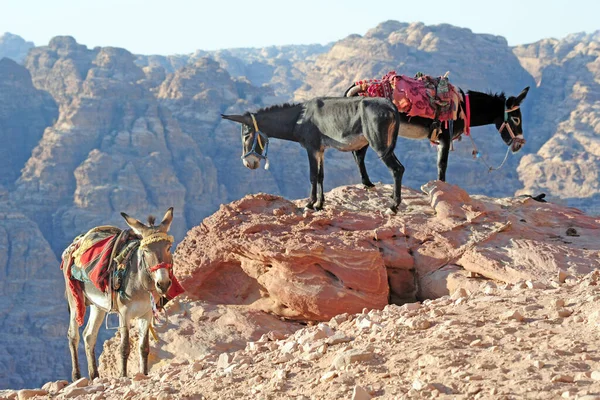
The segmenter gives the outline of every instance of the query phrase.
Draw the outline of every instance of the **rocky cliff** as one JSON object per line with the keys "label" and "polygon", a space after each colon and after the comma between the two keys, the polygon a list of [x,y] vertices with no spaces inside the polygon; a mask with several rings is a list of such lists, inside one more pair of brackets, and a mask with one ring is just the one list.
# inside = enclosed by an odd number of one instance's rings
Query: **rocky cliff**
{"label": "rocky cliff", "polygon": [[58,108],[54,100],[47,92],[37,89],[33,86],[30,73],[27,69],[8,58],[1,58],[0,63],[0,122],[0,141],[2,145],[0,149],[0,185],[11,187],[20,175],[22,169],[27,161],[31,156],[32,151],[40,140],[45,129],[54,123],[58,115]]}
{"label": "rocky cliff", "polygon": [[537,151],[522,158],[517,171],[524,187],[519,192],[533,192],[544,191],[558,199],[562,199],[573,205],[583,208],[594,214],[600,213],[598,202],[600,195],[599,171],[600,167],[600,32],[588,35],[572,35],[562,40],[548,39],[533,44],[516,47],[514,51],[524,67],[536,78],[540,86],[536,94],[537,107],[532,112],[533,120],[537,122],[531,129],[531,138]]}
{"label": "rocky cliff", "polygon": [[5,57],[13,60],[19,63],[23,61],[27,54],[30,49],[34,47],[34,43],[25,40],[19,36],[7,32],[0,36],[0,60]]}
{"label": "rocky cliff", "polygon": [[62,359],[69,357],[65,339],[68,315],[64,298],[64,283],[57,259],[35,223],[19,212],[17,207],[0,197],[0,277],[0,297],[2,305],[0,309],[0,324],[1,328],[0,343],[0,387],[24,387],[28,385],[39,385],[50,377],[57,379],[69,373],[70,367]]}

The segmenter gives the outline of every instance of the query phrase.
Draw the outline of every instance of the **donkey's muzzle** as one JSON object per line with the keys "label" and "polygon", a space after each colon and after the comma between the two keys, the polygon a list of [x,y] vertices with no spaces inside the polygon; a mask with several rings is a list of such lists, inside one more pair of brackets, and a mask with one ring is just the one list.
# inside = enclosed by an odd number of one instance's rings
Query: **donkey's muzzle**
{"label": "donkey's muzzle", "polygon": [[253,170],[259,168],[260,164],[260,160],[255,156],[254,155],[250,155],[242,160],[243,164],[248,168]]}
{"label": "donkey's muzzle", "polygon": [[159,294],[164,295],[166,295],[172,283],[170,279],[168,281],[164,281],[156,282],[155,285],[157,290]]}

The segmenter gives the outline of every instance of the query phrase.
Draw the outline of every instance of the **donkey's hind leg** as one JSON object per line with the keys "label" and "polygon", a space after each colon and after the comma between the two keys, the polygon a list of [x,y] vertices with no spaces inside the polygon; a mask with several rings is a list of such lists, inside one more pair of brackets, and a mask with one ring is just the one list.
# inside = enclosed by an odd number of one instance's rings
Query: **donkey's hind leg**
{"label": "donkey's hind leg", "polygon": [[395,181],[394,186],[394,191],[393,196],[394,204],[390,208],[393,213],[396,213],[401,202],[401,185],[403,174],[405,169],[404,167],[393,153],[382,156],[382,159],[390,171],[391,171]]}
{"label": "donkey's hind leg", "polygon": [[81,378],[78,357],[78,348],[80,336],[79,335],[79,326],[76,319],[77,317],[77,309],[75,303],[68,289],[66,294],[70,313],[68,333],[68,339],[72,362],[72,380],[75,381]]}
{"label": "donkey's hind leg", "polygon": [[362,184],[367,188],[371,188],[375,186],[371,181],[366,170],[365,163],[365,156],[369,146],[366,146],[356,151],[352,152],[356,163],[359,169],[361,177]]}
{"label": "donkey's hind leg", "polygon": [[90,380],[98,377],[97,363],[95,353],[95,347],[99,329],[106,314],[106,312],[92,304],[90,307],[90,316],[87,324],[84,330],[83,335],[85,349],[88,366],[88,374]]}
{"label": "donkey's hind leg", "polygon": [[318,167],[317,178],[317,202],[315,205],[315,210],[322,210],[325,201],[323,184],[324,178],[324,150],[317,153],[317,163]]}

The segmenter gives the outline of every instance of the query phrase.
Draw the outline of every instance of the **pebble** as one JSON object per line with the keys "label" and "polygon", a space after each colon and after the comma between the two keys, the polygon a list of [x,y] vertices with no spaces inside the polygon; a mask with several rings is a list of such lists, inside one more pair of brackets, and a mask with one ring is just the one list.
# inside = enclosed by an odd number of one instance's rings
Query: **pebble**
{"label": "pebble", "polygon": [[516,311],[510,311],[503,314],[504,319],[513,320],[517,320],[515,321],[522,322],[524,319],[523,315],[519,312],[519,311],[515,310]]}
{"label": "pebble", "polygon": [[369,400],[372,398],[370,394],[362,387],[358,385],[355,385],[353,389],[351,400]]}
{"label": "pebble", "polygon": [[560,374],[552,377],[551,381],[554,382],[559,382],[570,383],[574,382],[574,377],[571,375]]}

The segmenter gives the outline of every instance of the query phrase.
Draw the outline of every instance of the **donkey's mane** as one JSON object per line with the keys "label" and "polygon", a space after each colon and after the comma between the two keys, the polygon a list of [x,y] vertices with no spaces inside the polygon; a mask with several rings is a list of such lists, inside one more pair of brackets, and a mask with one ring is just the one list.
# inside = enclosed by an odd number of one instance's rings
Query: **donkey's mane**
{"label": "donkey's mane", "polygon": [[156,219],[153,215],[149,215],[148,218],[148,223],[150,227],[154,226]]}
{"label": "donkey's mane", "polygon": [[478,96],[487,96],[492,97],[499,100],[505,100],[506,96],[504,91],[495,93],[491,91],[485,92],[481,92],[470,90],[466,91],[469,95]]}
{"label": "donkey's mane", "polygon": [[275,105],[259,109],[256,113],[267,112],[281,110],[287,109],[293,107],[297,106],[301,103],[286,103],[279,105]]}

